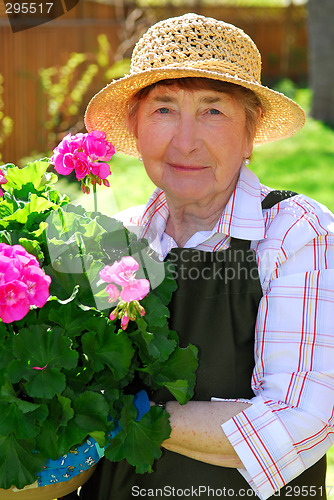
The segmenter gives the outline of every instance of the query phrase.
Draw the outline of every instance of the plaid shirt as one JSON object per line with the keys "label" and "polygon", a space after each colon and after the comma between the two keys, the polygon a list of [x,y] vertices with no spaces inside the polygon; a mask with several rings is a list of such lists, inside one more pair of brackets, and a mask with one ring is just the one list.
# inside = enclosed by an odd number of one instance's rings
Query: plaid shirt
{"label": "plaid shirt", "polygon": [[[206,251],[215,251],[228,248],[231,237],[251,240],[251,247],[256,251],[259,274],[263,292],[258,311],[255,335],[255,364],[252,379],[252,387],[255,397],[250,400],[251,406],[221,426],[245,466],[240,472],[261,499],[266,499],[321,458],[334,442],[334,216],[327,208],[302,195],[284,200],[270,209],[262,211],[261,200],[272,190],[260,184],[255,174],[243,166],[237,185],[213,231],[199,231],[186,242],[185,248],[195,248]],[[122,220],[141,227],[141,235],[146,238],[163,259],[172,248],[177,246],[174,240],[164,232],[169,212],[164,192],[157,188],[145,207],[133,208],[123,212]]]}

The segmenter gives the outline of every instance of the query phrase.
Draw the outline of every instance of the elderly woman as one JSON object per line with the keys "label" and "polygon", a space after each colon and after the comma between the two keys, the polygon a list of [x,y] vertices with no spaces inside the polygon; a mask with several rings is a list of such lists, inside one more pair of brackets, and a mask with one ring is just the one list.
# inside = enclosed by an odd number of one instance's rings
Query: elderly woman
{"label": "elderly woman", "polygon": [[141,157],[149,177],[157,187],[145,207],[133,208],[123,218],[129,225],[140,225],[142,234],[162,258],[175,262],[178,287],[171,305],[171,322],[184,344],[191,342],[199,347],[199,367],[194,399],[182,407],[162,390],[150,395],[152,401],[163,401],[170,416],[171,437],[163,443],[163,457],[156,462],[153,474],[137,475],[127,463],[101,462],[99,469],[81,491],[81,498],[91,500],[131,499],[135,496],[180,497],[258,496],[263,499],[273,496],[325,498],[325,454],[333,442],[333,338],[334,218],[328,210],[304,196],[265,188],[247,167],[254,145],[291,136],[305,124],[304,112],[295,102],[260,84],[260,55],[254,43],[242,30],[221,21],[192,14],[160,22],[149,29],[134,48],[130,75],[111,83],[92,99],[86,113],[87,130],[102,129],[118,151]]}

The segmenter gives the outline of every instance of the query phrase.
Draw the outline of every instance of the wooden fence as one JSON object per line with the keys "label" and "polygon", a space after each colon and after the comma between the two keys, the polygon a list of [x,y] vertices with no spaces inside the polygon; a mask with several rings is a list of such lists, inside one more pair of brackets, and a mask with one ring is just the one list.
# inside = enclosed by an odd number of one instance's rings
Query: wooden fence
{"label": "wooden fence", "polygon": [[[3,90],[2,97],[4,104],[2,112],[13,120],[14,126],[12,134],[4,141],[1,149],[2,161],[18,163],[21,158],[34,154],[45,153],[54,147],[60,136],[54,136],[54,144],[50,138],[50,131],[46,131],[46,124],[49,120],[48,109],[51,97],[46,95],[42,88],[39,72],[40,68],[60,67],[65,65],[71,53],[76,52],[89,54],[87,65],[96,55],[98,48],[97,36],[106,33],[110,47],[110,66],[122,41],[123,45],[122,53],[131,52],[134,41],[129,37],[137,34],[136,26],[145,29],[145,24],[162,19],[185,13],[187,9],[177,8],[152,8],[140,11],[130,4],[121,12],[114,6],[87,0],[80,0],[77,6],[62,17],[43,25],[13,34],[4,12],[0,13],[0,73],[3,77]],[[262,55],[263,63],[263,82],[268,85],[280,77],[286,77],[296,80],[307,79],[307,41],[305,8],[293,6],[289,8],[231,8],[200,6],[193,10],[200,14],[215,17],[239,26],[247,32],[256,43]],[[107,83],[104,70],[98,71],[84,95],[76,123],[76,130],[83,126],[82,117],[85,106],[93,94]],[[134,21],[132,27],[124,29],[125,21],[132,17]],[[56,73],[54,83],[60,77]]]}

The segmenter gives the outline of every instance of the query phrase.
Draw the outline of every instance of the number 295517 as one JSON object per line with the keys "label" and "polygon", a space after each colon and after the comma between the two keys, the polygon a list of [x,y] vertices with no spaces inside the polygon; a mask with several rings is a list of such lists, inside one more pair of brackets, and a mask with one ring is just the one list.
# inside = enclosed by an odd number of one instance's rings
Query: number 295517
{"label": "number 295517", "polygon": [[5,2],[6,14],[49,14],[53,5],[53,2],[47,3],[39,3],[25,2],[21,3],[17,2]]}

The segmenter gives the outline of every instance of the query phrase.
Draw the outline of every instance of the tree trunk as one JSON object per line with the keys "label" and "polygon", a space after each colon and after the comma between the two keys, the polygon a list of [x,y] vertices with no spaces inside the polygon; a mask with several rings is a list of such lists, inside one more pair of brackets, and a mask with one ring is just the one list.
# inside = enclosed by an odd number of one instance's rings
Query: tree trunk
{"label": "tree trunk", "polygon": [[309,49],[310,86],[313,92],[313,98],[311,112],[312,117],[330,124],[334,125],[334,20],[334,0],[308,0],[308,15]]}

